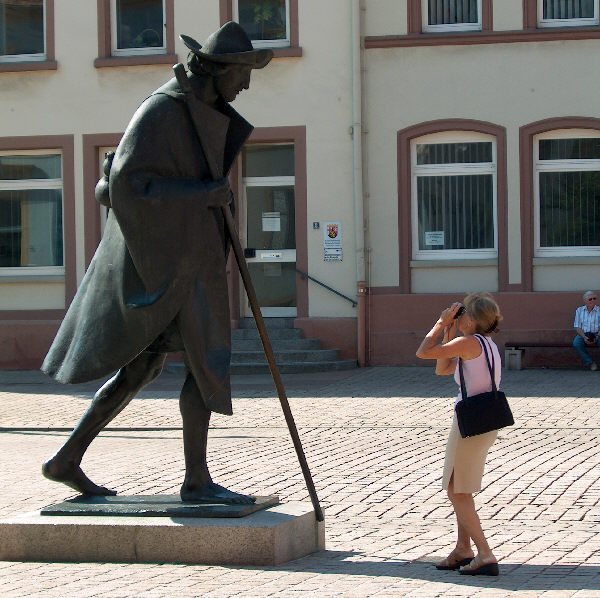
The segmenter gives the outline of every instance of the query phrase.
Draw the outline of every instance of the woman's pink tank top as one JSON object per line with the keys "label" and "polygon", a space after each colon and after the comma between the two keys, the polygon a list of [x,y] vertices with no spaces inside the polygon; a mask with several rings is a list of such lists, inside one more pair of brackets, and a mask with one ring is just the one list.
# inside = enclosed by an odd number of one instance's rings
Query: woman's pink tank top
{"label": "woman's pink tank top", "polygon": [[[483,347],[481,347],[481,354],[477,357],[471,360],[463,360],[463,372],[465,381],[467,396],[471,396],[492,390],[490,374],[484,352]],[[480,343],[486,343],[489,358],[491,364],[492,360],[490,348],[493,354],[495,378],[497,388],[499,388],[501,379],[501,360],[499,351],[494,341],[487,337],[477,334],[473,336],[478,339]],[[459,387],[456,403],[463,399],[460,389],[460,380],[458,366],[458,361],[453,378]]]}

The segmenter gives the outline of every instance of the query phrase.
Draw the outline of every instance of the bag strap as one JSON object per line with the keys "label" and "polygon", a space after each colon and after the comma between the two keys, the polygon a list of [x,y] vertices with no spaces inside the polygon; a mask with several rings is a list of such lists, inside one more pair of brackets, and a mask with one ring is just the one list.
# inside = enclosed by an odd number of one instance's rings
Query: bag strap
{"label": "bag strap", "polygon": [[[497,392],[497,388],[495,380],[495,360],[492,348],[489,345],[489,349],[491,356],[491,364],[488,354],[488,344],[486,340],[482,340],[481,334],[474,334],[475,338],[477,338],[483,349],[491,379],[492,391],[496,396]],[[462,363],[462,360],[459,356],[459,373],[462,398],[465,402],[467,399],[466,386],[464,378]]]}

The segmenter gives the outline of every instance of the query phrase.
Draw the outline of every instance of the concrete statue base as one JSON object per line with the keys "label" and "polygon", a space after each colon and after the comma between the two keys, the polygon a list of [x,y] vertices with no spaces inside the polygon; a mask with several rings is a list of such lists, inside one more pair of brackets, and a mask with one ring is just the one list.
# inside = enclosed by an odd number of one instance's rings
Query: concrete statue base
{"label": "concrete statue base", "polygon": [[81,515],[44,515],[39,511],[15,516],[0,521],[0,560],[13,561],[158,563],[176,563],[226,565],[249,565],[270,566],[293,560],[325,548],[325,524],[317,521],[311,503],[289,502],[268,507],[245,516],[213,517],[175,516]]}

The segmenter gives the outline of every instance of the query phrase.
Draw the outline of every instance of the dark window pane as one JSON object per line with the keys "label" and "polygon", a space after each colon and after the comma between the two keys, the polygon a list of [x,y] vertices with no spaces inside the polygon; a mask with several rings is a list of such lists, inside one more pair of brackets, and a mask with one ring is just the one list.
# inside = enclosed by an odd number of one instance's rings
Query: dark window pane
{"label": "dark window pane", "polygon": [[451,250],[494,249],[493,191],[493,178],[491,174],[480,175],[436,176],[418,176],[417,183],[418,222],[419,250]]}
{"label": "dark window pane", "polygon": [[287,37],[286,26],[286,4],[285,0],[238,0],[238,7],[239,21],[251,40],[285,40]]}
{"label": "dark window pane", "polygon": [[297,275],[295,262],[277,262],[257,263],[248,263],[248,268],[255,287],[256,293],[260,307],[296,307],[296,285]]}
{"label": "dark window pane", "polygon": [[0,156],[0,180],[48,179],[62,179],[61,166],[61,155],[27,155],[23,156],[15,155],[8,155]]}
{"label": "dark window pane", "polygon": [[264,186],[258,187],[250,186],[246,188],[248,232],[247,246],[256,249],[295,249],[295,200],[293,187],[273,186]]}
{"label": "dark window pane", "polygon": [[247,146],[244,151],[243,158],[243,177],[249,177],[291,176],[294,176],[294,145],[274,145],[272,146]]}
{"label": "dark window pane", "polygon": [[574,138],[570,139],[545,139],[539,141],[539,160],[581,159],[600,159],[600,138]]}
{"label": "dark window pane", "polygon": [[47,266],[63,266],[62,195],[60,190],[20,190],[18,191],[0,191],[0,267]]}
{"label": "dark window pane", "polygon": [[543,0],[543,19],[569,19],[590,18],[594,18],[594,0]]}
{"label": "dark window pane", "polygon": [[0,0],[0,55],[42,54],[45,52],[44,37],[43,0]]}
{"label": "dark window pane", "polygon": [[432,25],[470,23],[478,23],[477,4],[477,0],[429,0],[428,13],[428,23]]}
{"label": "dark window pane", "polygon": [[160,48],[164,47],[163,36],[164,25],[163,20],[163,0],[117,0],[117,49],[123,49],[155,47]]}
{"label": "dark window pane", "polygon": [[540,197],[540,247],[567,247],[600,246],[600,171],[578,171],[576,172],[563,172],[539,173]]}
{"label": "dark window pane", "polygon": [[485,163],[492,162],[492,142],[476,142],[468,143],[459,143],[423,144],[417,145],[417,165],[440,164],[467,163]]}

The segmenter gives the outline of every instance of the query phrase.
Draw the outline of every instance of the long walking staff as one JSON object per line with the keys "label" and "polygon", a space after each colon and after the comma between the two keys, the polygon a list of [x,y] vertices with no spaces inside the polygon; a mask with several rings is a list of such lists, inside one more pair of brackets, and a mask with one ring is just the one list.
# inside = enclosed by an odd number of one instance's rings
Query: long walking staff
{"label": "long walking staff", "polygon": [[[324,517],[295,423],[272,347],[259,305],[232,216],[229,206],[223,206],[221,210],[230,236],[234,253],[250,304],[263,347],[266,358],[275,384],[283,411],[312,503],[317,521],[323,521]],[[207,149],[201,133],[201,127],[197,120],[196,113],[193,108],[193,104],[200,101],[193,93],[183,65],[178,62],[173,68],[180,87],[183,92],[207,161],[212,179],[216,180],[223,178],[220,169],[214,160],[214,156]]]}

